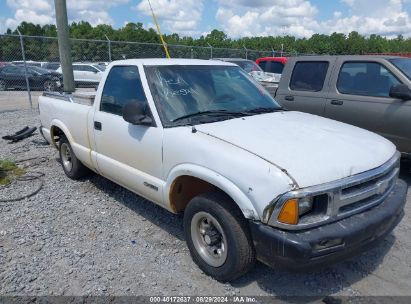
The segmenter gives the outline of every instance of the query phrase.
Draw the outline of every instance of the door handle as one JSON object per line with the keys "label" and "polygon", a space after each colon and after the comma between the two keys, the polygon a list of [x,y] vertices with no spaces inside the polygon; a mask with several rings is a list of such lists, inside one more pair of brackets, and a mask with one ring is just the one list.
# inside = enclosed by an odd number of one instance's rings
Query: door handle
{"label": "door handle", "polygon": [[331,103],[333,105],[343,105],[344,101],[340,100],[332,100]]}
{"label": "door handle", "polygon": [[285,96],[285,100],[290,101],[294,101],[294,96],[288,95],[289,96]]}
{"label": "door handle", "polygon": [[102,126],[101,122],[95,121],[94,122],[94,129],[97,130],[102,130]]}

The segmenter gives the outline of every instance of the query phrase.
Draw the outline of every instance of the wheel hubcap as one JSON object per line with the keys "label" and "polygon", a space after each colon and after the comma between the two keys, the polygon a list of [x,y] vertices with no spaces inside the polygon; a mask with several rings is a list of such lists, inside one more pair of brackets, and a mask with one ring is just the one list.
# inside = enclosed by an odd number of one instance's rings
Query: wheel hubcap
{"label": "wheel hubcap", "polygon": [[44,86],[46,91],[52,91],[53,89],[53,84],[49,81],[47,81]]}
{"label": "wheel hubcap", "polygon": [[219,267],[223,265],[227,258],[227,246],[225,234],[219,222],[211,214],[204,212],[198,212],[193,218],[191,222],[191,236],[195,247],[198,253],[207,264],[214,267]]}
{"label": "wheel hubcap", "polygon": [[70,149],[66,143],[63,143],[61,146],[61,156],[63,165],[66,170],[66,171],[70,172],[72,168],[72,159]]}

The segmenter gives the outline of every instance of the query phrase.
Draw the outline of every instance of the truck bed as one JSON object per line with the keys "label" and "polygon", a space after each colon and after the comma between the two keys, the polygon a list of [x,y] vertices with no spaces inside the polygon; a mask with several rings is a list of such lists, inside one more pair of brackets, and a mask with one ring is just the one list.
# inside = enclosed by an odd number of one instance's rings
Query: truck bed
{"label": "truck bed", "polygon": [[72,144],[72,147],[78,157],[88,166],[92,168],[91,160],[89,154],[91,152],[90,147],[89,133],[91,126],[88,125],[88,122],[93,120],[88,117],[93,114],[92,107],[94,102],[95,92],[84,92],[71,94],[57,93],[50,93],[44,93],[39,98],[39,108],[42,125],[41,129],[45,137],[50,143],[54,143],[54,137],[51,126],[57,127],[71,138],[68,138]]}

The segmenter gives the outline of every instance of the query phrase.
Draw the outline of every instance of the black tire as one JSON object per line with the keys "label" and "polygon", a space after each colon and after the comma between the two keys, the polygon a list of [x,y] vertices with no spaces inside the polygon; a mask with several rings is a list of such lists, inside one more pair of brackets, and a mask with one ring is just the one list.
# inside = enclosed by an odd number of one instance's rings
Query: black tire
{"label": "black tire", "polygon": [[51,92],[55,91],[57,86],[56,82],[52,80],[47,80],[43,83],[43,87],[44,91]]}
{"label": "black tire", "polygon": [[[69,142],[65,136],[61,136],[59,143],[59,153],[62,166],[65,173],[70,179],[76,180],[81,178],[89,174],[90,170],[80,162],[75,155]],[[71,164],[69,165],[65,162],[67,161]]]}
{"label": "black tire", "polygon": [[0,80],[0,91],[6,91],[7,89],[7,85],[6,81],[2,80]]}
{"label": "black tire", "polygon": [[[184,228],[185,238],[193,260],[203,272],[219,281],[224,282],[231,281],[243,275],[251,269],[252,269],[255,263],[255,251],[247,223],[241,211],[233,201],[226,194],[219,192],[211,192],[194,197],[189,203],[184,213]],[[195,231],[197,227],[201,231],[197,226],[197,220],[204,214],[209,214],[215,219],[222,230],[224,235],[219,236],[226,239],[224,247],[227,252],[224,262],[221,266],[213,266],[204,259],[204,250],[200,253],[195,244],[199,245],[199,241]],[[210,248],[216,248],[209,246],[204,234],[204,246]],[[212,249],[213,254],[216,254],[216,250]]]}

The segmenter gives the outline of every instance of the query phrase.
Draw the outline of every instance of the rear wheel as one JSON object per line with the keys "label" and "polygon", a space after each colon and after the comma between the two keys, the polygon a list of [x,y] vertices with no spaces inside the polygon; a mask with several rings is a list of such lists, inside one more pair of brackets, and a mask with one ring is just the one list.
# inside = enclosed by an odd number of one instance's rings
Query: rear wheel
{"label": "rear wheel", "polygon": [[220,281],[230,281],[236,279],[250,270],[253,266],[255,262],[255,252],[246,221],[240,210],[231,199],[223,193],[215,192],[204,194],[194,198],[190,202],[187,207],[184,214],[184,231],[187,244],[194,262],[207,274]]}
{"label": "rear wheel", "polygon": [[7,89],[7,85],[5,81],[4,80],[0,80],[0,91],[5,91]]}
{"label": "rear wheel", "polygon": [[59,147],[59,152],[62,166],[65,173],[68,177],[75,180],[80,178],[86,176],[89,172],[88,168],[86,167],[78,160],[73,151],[70,144],[65,136],[61,136]]}

